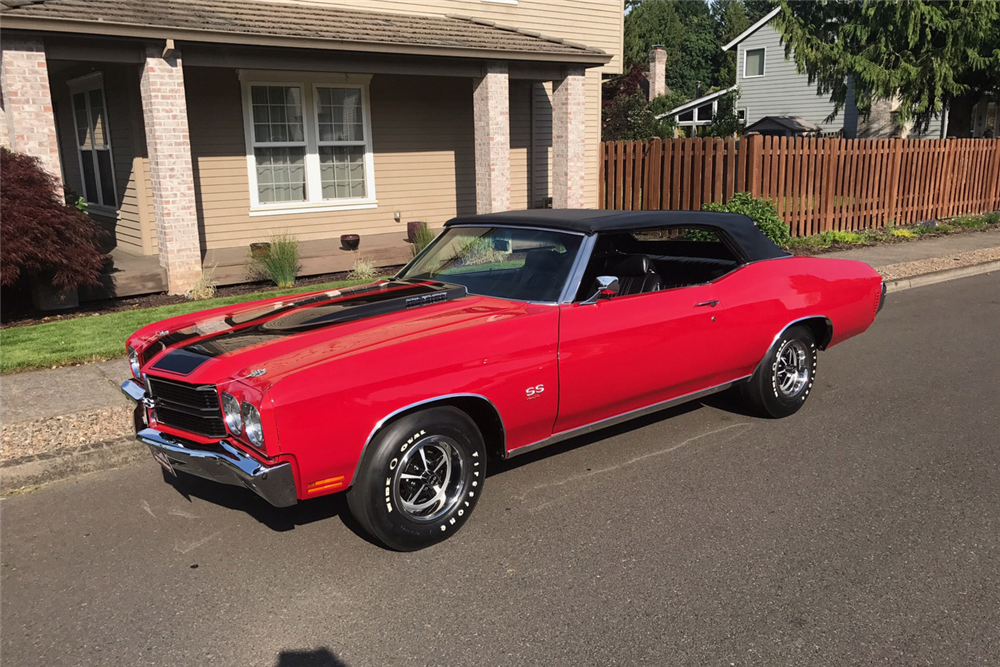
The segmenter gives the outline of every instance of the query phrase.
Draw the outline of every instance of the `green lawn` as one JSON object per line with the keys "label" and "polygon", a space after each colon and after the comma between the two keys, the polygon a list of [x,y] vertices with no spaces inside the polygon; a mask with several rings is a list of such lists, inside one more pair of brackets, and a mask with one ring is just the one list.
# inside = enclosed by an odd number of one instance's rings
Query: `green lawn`
{"label": "green lawn", "polygon": [[128,336],[143,326],[175,316],[217,307],[277,296],[356,285],[368,281],[338,281],[296,288],[248,294],[239,296],[181,303],[172,305],[80,317],[28,326],[8,328],[0,331],[0,373],[7,374],[29,370],[111,359],[125,356],[125,343]]}

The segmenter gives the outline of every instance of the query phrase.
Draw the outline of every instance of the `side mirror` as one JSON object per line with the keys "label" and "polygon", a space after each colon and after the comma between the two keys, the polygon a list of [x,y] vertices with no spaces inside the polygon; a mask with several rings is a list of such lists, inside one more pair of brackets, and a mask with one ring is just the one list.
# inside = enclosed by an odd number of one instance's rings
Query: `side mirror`
{"label": "side mirror", "polygon": [[618,294],[620,287],[618,278],[615,276],[600,276],[596,278],[597,287],[596,292],[589,298],[582,302],[582,305],[588,305],[596,303],[599,299],[611,297]]}

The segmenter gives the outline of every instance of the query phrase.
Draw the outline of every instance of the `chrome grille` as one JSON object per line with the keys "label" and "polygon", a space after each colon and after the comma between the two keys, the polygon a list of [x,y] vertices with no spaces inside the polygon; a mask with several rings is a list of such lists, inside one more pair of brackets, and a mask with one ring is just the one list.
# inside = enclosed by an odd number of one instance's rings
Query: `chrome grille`
{"label": "chrome grille", "polygon": [[211,385],[193,385],[159,378],[147,377],[148,385],[153,401],[157,421],[163,424],[208,437],[224,437],[227,433],[216,388]]}

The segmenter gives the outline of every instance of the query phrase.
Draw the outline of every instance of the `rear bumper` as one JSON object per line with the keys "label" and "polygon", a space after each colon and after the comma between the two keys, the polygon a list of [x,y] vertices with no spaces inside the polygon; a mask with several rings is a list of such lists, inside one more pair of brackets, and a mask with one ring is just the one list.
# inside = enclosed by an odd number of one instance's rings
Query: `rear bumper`
{"label": "rear bumper", "polygon": [[[137,439],[166,456],[175,469],[195,476],[225,484],[246,487],[274,506],[279,507],[293,506],[297,503],[294,475],[290,463],[267,466],[223,440],[219,440],[208,448],[202,445],[150,428],[141,428],[141,421],[137,421]],[[144,389],[136,380],[128,380],[122,384],[122,392],[136,403],[142,403],[146,397]]]}

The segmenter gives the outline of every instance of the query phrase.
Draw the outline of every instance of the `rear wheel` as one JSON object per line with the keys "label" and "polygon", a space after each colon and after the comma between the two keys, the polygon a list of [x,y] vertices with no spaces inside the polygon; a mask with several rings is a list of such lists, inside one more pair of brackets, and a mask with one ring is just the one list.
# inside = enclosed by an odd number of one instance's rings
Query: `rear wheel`
{"label": "rear wheel", "polygon": [[750,408],[761,416],[779,418],[793,414],[801,408],[812,389],[817,368],[818,350],[814,335],[808,327],[796,326],[788,329],[779,336],[748,382],[741,387],[742,396]]}
{"label": "rear wheel", "polygon": [[466,521],[477,503],[485,480],[486,464],[485,444],[477,426],[464,412],[452,407],[438,407],[410,414],[394,422],[378,433],[370,444],[355,482],[346,496],[353,515],[365,530],[389,548],[404,551],[420,549],[442,541],[456,532]]}

